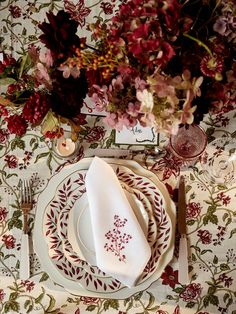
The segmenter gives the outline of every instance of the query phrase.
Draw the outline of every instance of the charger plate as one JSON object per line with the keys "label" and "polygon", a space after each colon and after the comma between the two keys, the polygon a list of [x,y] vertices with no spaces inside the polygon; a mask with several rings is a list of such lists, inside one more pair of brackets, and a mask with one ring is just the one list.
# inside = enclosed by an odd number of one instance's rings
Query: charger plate
{"label": "charger plate", "polygon": [[151,245],[152,254],[148,263],[136,286],[132,288],[128,288],[112,277],[107,276],[96,267],[93,267],[83,260],[78,257],[78,263],[75,267],[65,256],[61,239],[57,231],[57,222],[62,209],[69,214],[75,203],[85,192],[85,185],[84,181],[87,170],[93,158],[85,158],[76,164],[65,167],[51,178],[46,188],[39,197],[35,221],[36,228],[34,230],[34,246],[43,267],[48,273],[52,280],[61,285],[68,291],[75,294],[119,299],[128,297],[138,291],[146,289],[152,283],[159,278],[165,267],[170,261],[173,255],[174,244],[175,208],[174,204],[171,200],[165,187],[153,173],[144,169],[137,162],[124,160],[112,159],[105,159],[113,168],[121,182],[123,182],[129,186],[139,190],[147,197],[151,204],[153,209],[153,214],[157,222],[157,234],[156,241]]}

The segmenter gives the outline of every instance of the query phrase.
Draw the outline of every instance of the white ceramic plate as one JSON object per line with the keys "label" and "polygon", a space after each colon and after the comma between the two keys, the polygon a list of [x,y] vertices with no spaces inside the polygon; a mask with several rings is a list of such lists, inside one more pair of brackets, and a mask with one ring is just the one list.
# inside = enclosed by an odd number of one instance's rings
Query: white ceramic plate
{"label": "white ceramic plate", "polygon": [[[174,245],[175,207],[165,187],[158,179],[155,175],[141,167],[139,164],[133,161],[110,159],[106,159],[107,163],[111,163],[120,180],[130,186],[142,191],[149,200],[153,208],[153,215],[158,222],[158,232],[155,243],[152,246],[152,256],[137,286],[131,289],[121,285],[118,281],[106,276],[94,267],[89,273],[87,270],[89,266],[83,261],[78,262],[78,266],[74,267],[67,259],[62,249],[61,241],[56,228],[55,223],[61,210],[66,208],[69,212],[73,207],[75,202],[84,192],[84,177],[92,159],[88,158],[82,160],[77,164],[68,166],[64,168],[50,180],[46,189],[39,197],[37,212],[35,221],[34,240],[35,249],[45,270],[46,270],[54,281],[63,286],[70,292],[82,295],[96,296],[109,298],[125,298],[138,291],[145,289],[154,281],[158,279],[165,267],[172,258]],[[46,235],[46,241],[43,239]]]}

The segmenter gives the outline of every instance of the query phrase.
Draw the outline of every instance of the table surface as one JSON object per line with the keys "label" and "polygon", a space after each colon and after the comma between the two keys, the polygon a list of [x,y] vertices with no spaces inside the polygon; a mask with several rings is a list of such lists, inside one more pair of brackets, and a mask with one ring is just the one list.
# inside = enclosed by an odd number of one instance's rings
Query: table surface
{"label": "table surface", "polygon": [[[43,140],[38,130],[29,130],[25,136],[20,139],[16,139],[7,132],[5,125],[1,124],[0,135],[0,276],[0,313],[88,313],[154,313],[162,314],[193,313],[203,314],[218,313],[236,314],[236,253],[235,246],[236,224],[236,214],[235,205],[236,185],[230,186],[209,184],[202,171],[201,162],[192,163],[187,166],[173,156],[167,150],[163,157],[154,160],[148,159],[142,155],[138,155],[133,158],[157,175],[160,180],[165,184],[174,201],[179,177],[182,173],[186,179],[187,193],[187,234],[189,249],[189,269],[190,283],[186,285],[178,284],[178,246],[179,236],[177,230],[175,248],[173,258],[165,269],[160,278],[144,291],[139,292],[124,300],[117,300],[73,295],[63,289],[53,282],[41,266],[32,246],[30,255],[31,271],[31,277],[25,281],[19,280],[19,263],[22,228],[22,213],[18,205],[19,199],[19,178],[31,179],[33,183],[35,203],[53,174],[64,166],[65,161],[56,156],[51,147],[51,143]],[[22,41],[23,36],[21,31],[26,28],[28,37],[33,31],[36,36],[32,20],[44,18],[45,11],[48,7],[39,8],[39,4],[30,4],[26,1],[16,1],[15,13],[18,7],[18,17],[6,15],[12,0],[5,7],[2,1],[0,12],[2,19],[20,22],[14,26],[18,38],[13,39],[8,27],[4,39],[9,41],[17,49]],[[88,116],[86,130],[80,139],[80,148],[76,157],[72,162],[76,162],[88,154],[88,149],[95,151],[98,147],[117,149],[114,143],[114,132],[106,128],[100,117]],[[207,131],[209,143],[212,139],[222,136],[235,137],[236,110],[226,112],[222,112],[217,115],[212,114],[206,115],[201,125]],[[35,205],[30,215],[30,225],[33,233],[35,209]],[[58,9],[62,6],[61,1],[51,1]],[[86,1],[86,5],[91,5],[91,1]],[[167,140],[163,138],[162,145]]]}

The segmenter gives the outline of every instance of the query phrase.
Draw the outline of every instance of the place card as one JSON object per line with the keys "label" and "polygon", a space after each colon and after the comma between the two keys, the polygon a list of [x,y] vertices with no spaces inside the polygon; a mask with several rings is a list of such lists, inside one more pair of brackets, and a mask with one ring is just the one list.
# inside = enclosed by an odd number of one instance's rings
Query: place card
{"label": "place card", "polygon": [[121,131],[116,131],[115,139],[115,143],[118,144],[140,145],[158,145],[159,138],[159,134],[155,131],[153,127],[143,127],[139,124],[138,124],[130,129],[125,128]]}

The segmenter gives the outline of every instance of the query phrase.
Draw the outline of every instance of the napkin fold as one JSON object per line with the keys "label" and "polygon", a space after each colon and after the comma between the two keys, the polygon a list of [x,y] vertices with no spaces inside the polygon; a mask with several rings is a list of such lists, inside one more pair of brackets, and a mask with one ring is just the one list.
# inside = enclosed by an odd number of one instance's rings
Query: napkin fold
{"label": "napkin fold", "polygon": [[130,287],[134,286],[137,280],[142,273],[151,255],[151,250],[143,231],[130,205],[115,173],[110,165],[98,157],[94,157],[86,174],[85,182],[91,218],[92,232],[93,234],[97,266],[103,271],[127,286]]}

